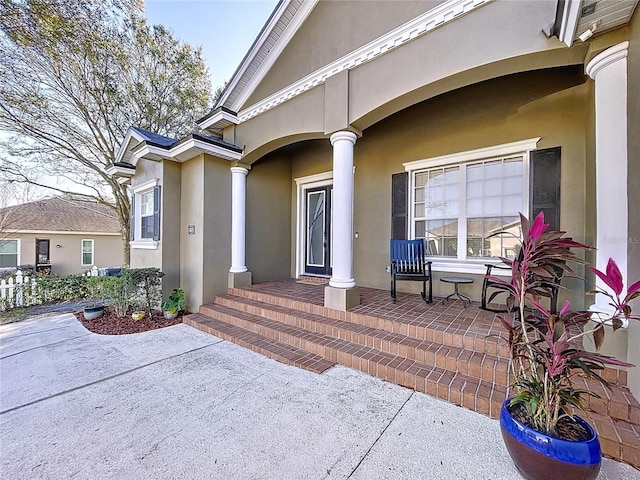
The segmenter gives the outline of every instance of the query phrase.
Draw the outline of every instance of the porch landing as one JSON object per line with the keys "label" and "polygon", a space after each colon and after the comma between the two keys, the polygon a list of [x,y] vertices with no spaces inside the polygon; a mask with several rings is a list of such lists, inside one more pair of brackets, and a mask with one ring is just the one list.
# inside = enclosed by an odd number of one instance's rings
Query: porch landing
{"label": "porch landing", "polygon": [[[228,294],[215,297],[214,303],[201,306],[199,312],[185,317],[185,323],[284,363],[320,373],[337,364],[356,369],[390,382],[428,394],[497,419],[500,408],[509,391],[509,357],[506,345],[499,337],[504,332],[495,314],[479,309],[478,301],[465,308],[458,299],[442,305],[437,297],[432,304],[425,304],[420,295],[399,293],[396,304],[392,302],[388,291],[359,287],[361,305],[347,312],[324,308],[324,281],[320,279],[288,279],[261,283],[246,287],[229,289]],[[603,398],[589,400],[589,410],[586,416],[598,431],[604,455],[640,468],[640,405],[626,387],[626,372],[610,369],[603,374],[615,384],[610,392],[596,385],[591,388]]]}

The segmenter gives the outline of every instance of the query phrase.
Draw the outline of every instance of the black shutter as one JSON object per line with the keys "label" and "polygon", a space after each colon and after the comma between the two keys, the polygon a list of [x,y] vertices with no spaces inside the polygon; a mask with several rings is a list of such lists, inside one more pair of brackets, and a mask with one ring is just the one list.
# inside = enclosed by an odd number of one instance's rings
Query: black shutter
{"label": "black shutter", "polygon": [[133,241],[135,240],[135,232],[136,228],[135,221],[135,193],[132,193],[130,207],[130,240]]}
{"label": "black shutter", "polygon": [[551,148],[533,151],[530,160],[530,220],[532,221],[540,211],[544,211],[545,223],[549,223],[549,230],[560,230],[560,193],[561,171],[561,146]]}
{"label": "black shutter", "polygon": [[160,241],[160,218],[161,190],[161,186],[154,186],[154,204],[153,227],[153,241]]}
{"label": "black shutter", "polygon": [[408,172],[404,172],[392,175],[392,202],[391,211],[392,215],[391,236],[392,239],[407,239],[408,225]]}

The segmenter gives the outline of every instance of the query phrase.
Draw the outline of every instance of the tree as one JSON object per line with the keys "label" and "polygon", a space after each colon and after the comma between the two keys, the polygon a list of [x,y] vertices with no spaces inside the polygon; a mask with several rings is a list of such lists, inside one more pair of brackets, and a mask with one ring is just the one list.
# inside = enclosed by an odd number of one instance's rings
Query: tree
{"label": "tree", "polygon": [[116,212],[122,227],[125,264],[129,262],[129,228],[130,206],[126,188],[106,173],[105,168],[114,162],[117,150],[129,127],[133,125],[171,137],[180,137],[193,130],[196,120],[206,114],[211,103],[211,84],[200,51],[178,40],[164,26],[150,25],[137,13],[135,0],[0,0],[0,130],[5,132],[0,150],[0,173],[6,180],[42,186],[54,191],[91,199],[112,207]]}

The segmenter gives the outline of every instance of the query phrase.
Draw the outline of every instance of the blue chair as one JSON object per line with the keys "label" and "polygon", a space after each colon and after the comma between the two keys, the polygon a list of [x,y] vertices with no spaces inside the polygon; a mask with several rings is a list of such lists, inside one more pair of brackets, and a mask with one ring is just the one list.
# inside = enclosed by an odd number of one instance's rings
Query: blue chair
{"label": "blue chair", "polygon": [[[416,240],[392,240],[390,242],[391,282],[391,296],[394,302],[396,301],[396,282],[405,280],[412,281],[422,281],[423,285],[421,295],[426,303],[432,303],[432,284],[431,261],[427,261],[426,257],[424,241],[420,239]],[[427,281],[429,284],[429,291],[427,297],[426,286]]]}

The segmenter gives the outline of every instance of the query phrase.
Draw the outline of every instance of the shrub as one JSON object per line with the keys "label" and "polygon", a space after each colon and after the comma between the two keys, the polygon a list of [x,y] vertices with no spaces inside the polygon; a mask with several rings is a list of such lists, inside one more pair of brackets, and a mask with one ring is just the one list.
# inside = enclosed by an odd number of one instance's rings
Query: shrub
{"label": "shrub", "polygon": [[165,275],[159,269],[155,268],[126,269],[122,271],[121,277],[125,294],[132,305],[143,305],[148,315],[151,315],[151,310],[159,308],[162,299],[161,278]]}

